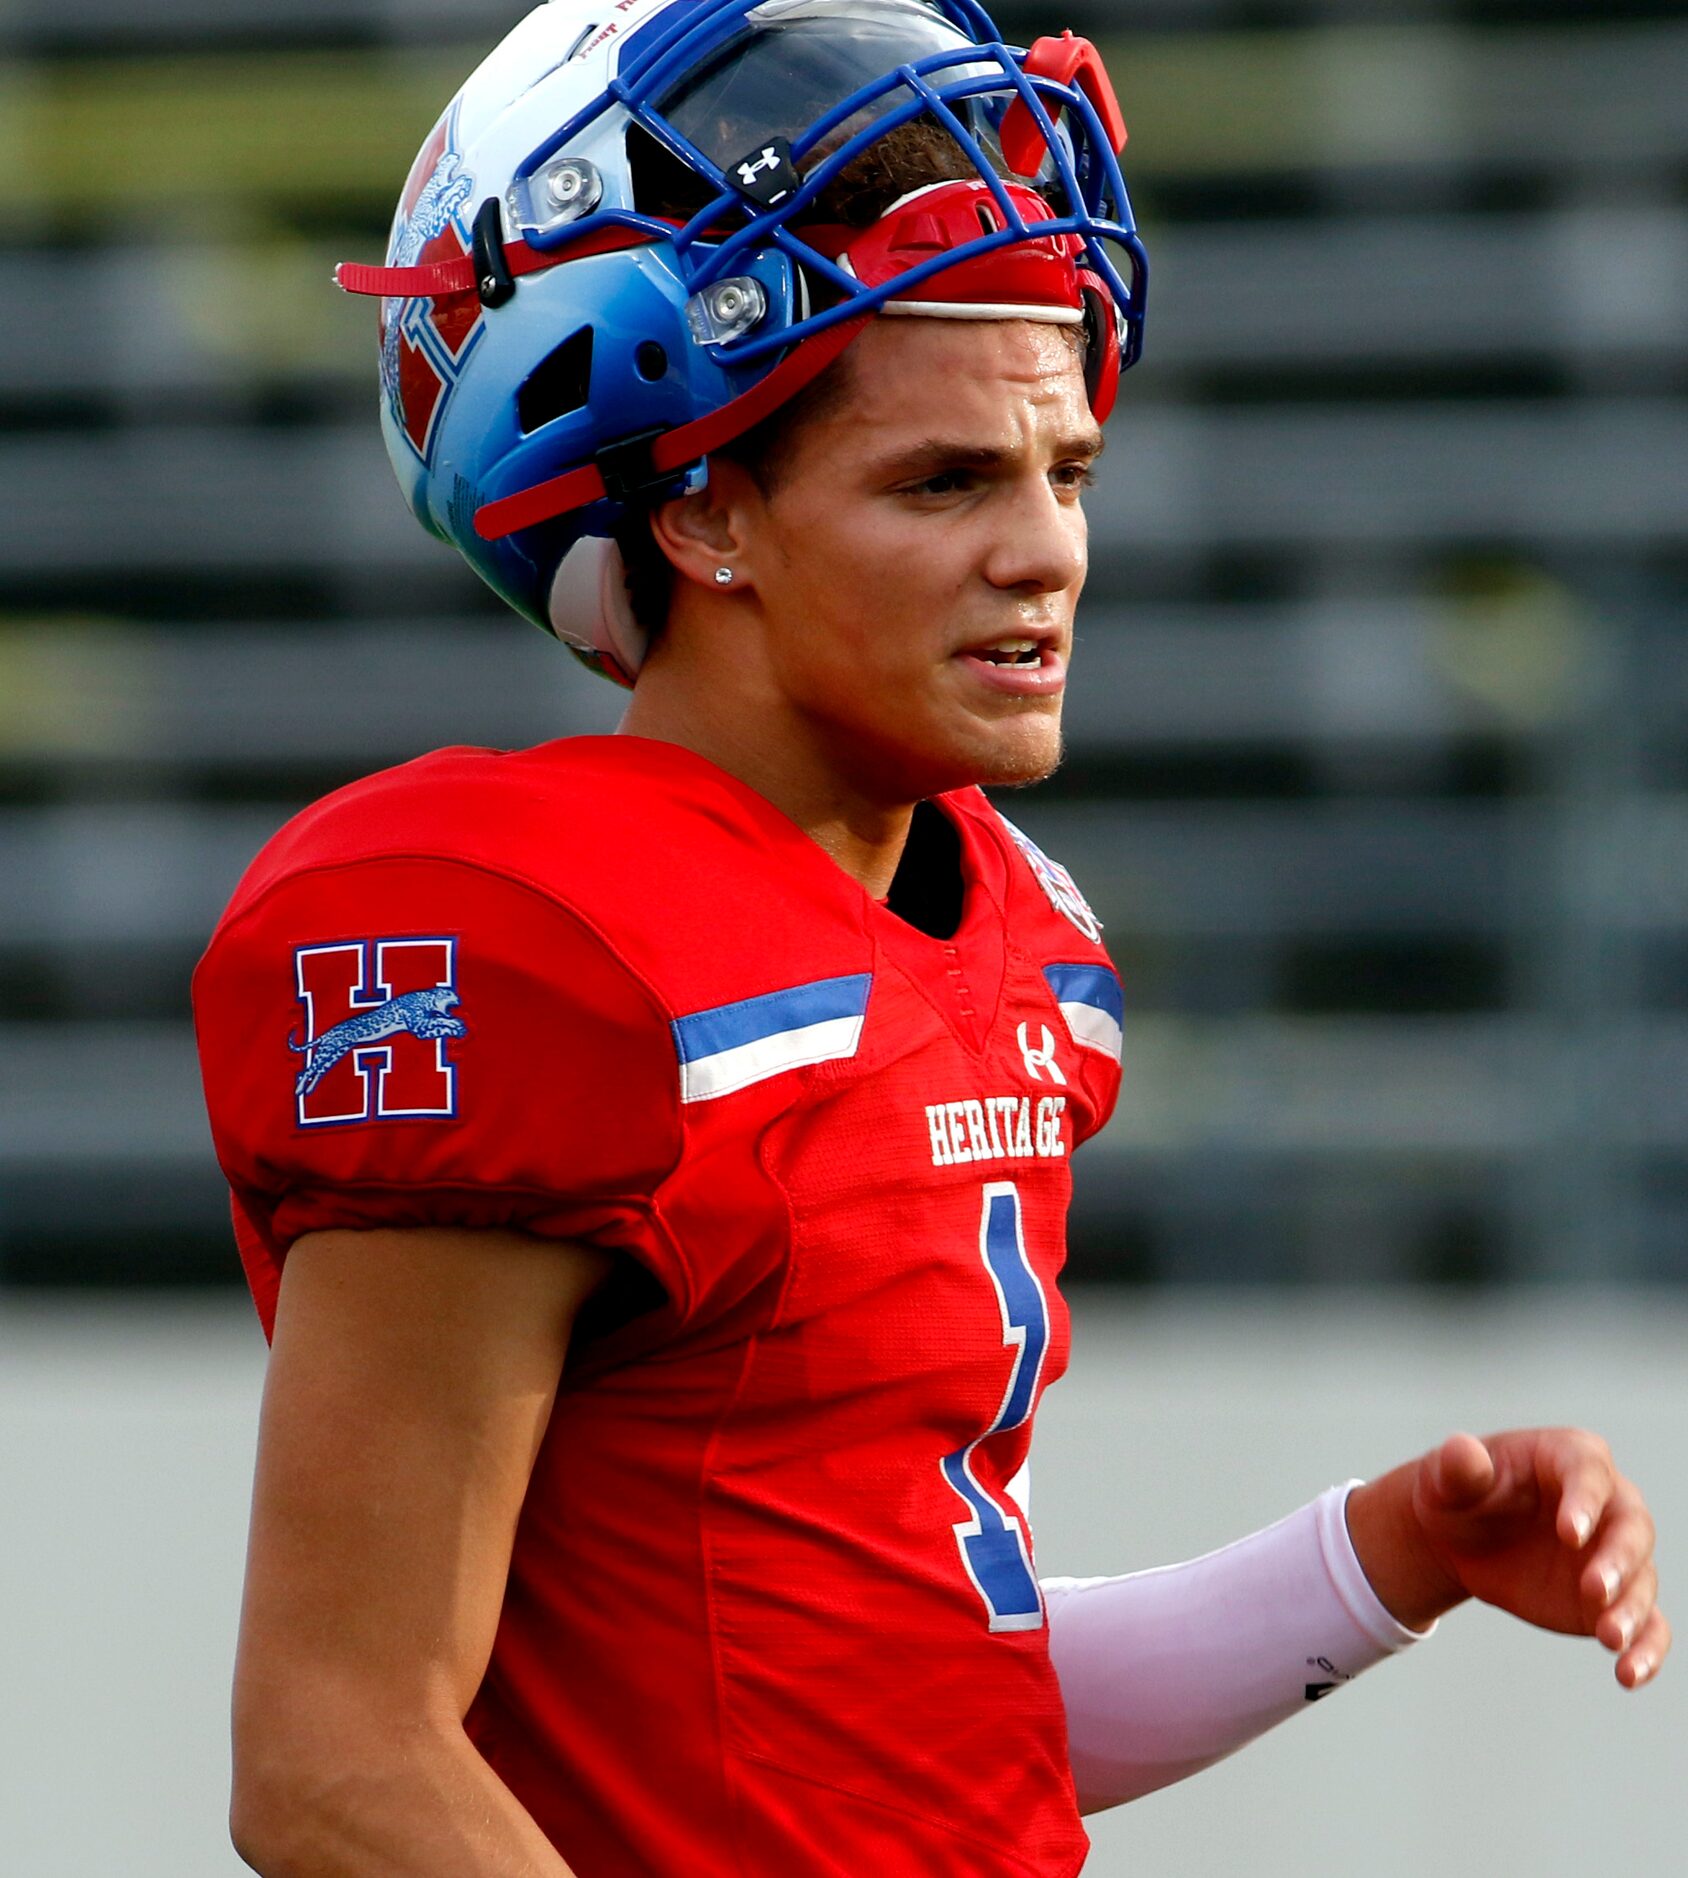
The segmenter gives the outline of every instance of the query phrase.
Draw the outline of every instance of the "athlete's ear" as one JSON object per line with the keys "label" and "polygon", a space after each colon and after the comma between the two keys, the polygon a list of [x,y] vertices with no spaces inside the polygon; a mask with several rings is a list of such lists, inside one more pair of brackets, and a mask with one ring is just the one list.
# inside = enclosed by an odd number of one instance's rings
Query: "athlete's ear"
{"label": "athlete's ear", "polygon": [[[714,593],[728,584],[741,593],[753,585],[744,552],[752,533],[751,513],[760,500],[760,492],[747,470],[729,459],[711,459],[706,488],[662,504],[650,516],[653,539],[679,575]],[[729,568],[735,577],[733,584],[719,581],[718,569]]]}

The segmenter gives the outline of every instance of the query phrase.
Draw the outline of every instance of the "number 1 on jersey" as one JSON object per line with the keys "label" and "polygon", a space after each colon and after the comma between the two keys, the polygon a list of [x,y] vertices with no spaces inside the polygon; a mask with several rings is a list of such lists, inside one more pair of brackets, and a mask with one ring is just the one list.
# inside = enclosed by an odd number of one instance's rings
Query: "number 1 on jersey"
{"label": "number 1 on jersey", "polygon": [[1012,1181],[985,1185],[980,1232],[981,1257],[996,1291],[1001,1311],[1005,1345],[1015,1353],[1002,1405],[993,1423],[967,1446],[945,1457],[940,1465],[948,1483],[969,1508],[970,1517],[953,1526],[963,1564],[987,1609],[991,1631],[1037,1630],[1043,1623],[1043,1608],[1023,1521],[987,1491],[972,1471],[972,1455],[982,1439],[1024,1424],[1032,1410],[1049,1338],[1048,1303],[1026,1253],[1019,1193]]}

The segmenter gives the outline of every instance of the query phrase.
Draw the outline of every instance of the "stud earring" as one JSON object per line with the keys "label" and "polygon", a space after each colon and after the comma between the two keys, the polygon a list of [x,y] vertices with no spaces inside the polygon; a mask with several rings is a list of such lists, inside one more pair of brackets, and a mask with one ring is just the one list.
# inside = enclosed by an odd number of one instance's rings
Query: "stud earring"
{"label": "stud earring", "polygon": [[734,581],[734,572],[730,567],[720,566],[715,570],[714,577],[716,583],[723,587],[729,586]]}

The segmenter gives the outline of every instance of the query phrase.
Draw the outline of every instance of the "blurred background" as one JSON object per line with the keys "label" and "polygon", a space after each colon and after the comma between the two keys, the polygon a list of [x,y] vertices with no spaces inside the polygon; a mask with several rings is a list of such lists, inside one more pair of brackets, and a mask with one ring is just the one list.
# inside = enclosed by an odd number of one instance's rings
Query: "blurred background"
{"label": "blurred background", "polygon": [[[1101,40],[1132,130],[1125,163],[1154,264],[1147,356],[1127,382],[1100,488],[1063,773],[1005,807],[1078,876],[1103,919],[1127,987],[1127,1089],[1114,1125],[1081,1161],[1074,1241],[1083,1370],[1046,1439],[1076,1470],[1039,1493],[1050,1569],[1117,1570],[1220,1542],[1347,1473],[1383,1466],[1462,1420],[1601,1418],[1651,1458],[1662,1523],[1687,1540],[1688,877],[1688,12],[1646,0],[1070,0],[997,12],[1010,39],[1068,24]],[[198,1091],[185,989],[194,959],[247,858],[297,807],[351,777],[448,741],[514,745],[615,723],[619,697],[498,606],[403,510],[375,429],[373,308],[329,286],[335,260],[380,258],[399,182],[444,100],[523,8],[496,0],[0,0],[0,870],[0,1494],[18,1529],[0,1540],[0,1728],[0,1863],[22,1875],[221,1873],[221,1715],[261,1347],[244,1307]],[[1288,1871],[1351,1823],[1350,1871],[1422,1870],[1417,1840],[1370,1837],[1379,1775],[1484,1701],[1483,1746],[1516,1729],[1557,1835],[1444,1869],[1570,1873],[1618,1848],[1655,1871],[1681,1859],[1666,1795],[1634,1775],[1620,1826],[1560,1804],[1592,1757],[1610,1772],[1688,1753],[1688,1710],[1663,1688],[1646,1723],[1616,1722],[1593,1660],[1475,1655],[1463,1637],[1396,1669],[1395,1738],[1317,1719],[1215,1779],[1109,1823],[1095,1871]],[[1132,1550],[1095,1555],[1094,1430],[1107,1427]],[[1406,1808],[1424,1829],[1481,1799],[1437,1766]],[[87,1781],[90,1707],[106,1710],[99,1806]]]}
{"label": "blurred background", "polygon": [[[1104,40],[1132,128],[1127,165],[1154,262],[1150,346],[1128,383],[1095,513],[1097,568],[1082,617],[1067,768],[1013,811],[1082,881],[1104,919],[1130,994],[1131,1072],[1120,1117],[1092,1160],[1075,1253],[1085,1275],[1145,1281],[1680,1279],[1688,1220],[1688,18],[1618,5],[1368,7],[1363,0],[1143,0],[1126,14],[1076,0],[1067,13]],[[0,1053],[0,1271],[11,1284],[228,1282],[233,1274],[183,1006],[187,974],[245,859],[299,805],[352,776],[445,742],[523,743],[616,720],[619,698],[509,616],[401,507],[375,429],[373,309],[329,287],[334,260],[381,256],[397,184],[444,97],[520,9],[501,0],[295,0],[283,10],[246,0],[11,0],[0,12],[1,240],[0,475]]]}

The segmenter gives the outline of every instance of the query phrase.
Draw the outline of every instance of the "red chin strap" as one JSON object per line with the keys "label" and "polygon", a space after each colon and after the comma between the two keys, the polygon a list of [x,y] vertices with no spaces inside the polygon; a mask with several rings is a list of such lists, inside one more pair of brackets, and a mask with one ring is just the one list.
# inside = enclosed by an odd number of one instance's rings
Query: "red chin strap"
{"label": "red chin strap", "polygon": [[[1088,342],[1087,388],[1092,412],[1102,423],[1114,404],[1120,372],[1120,344],[1110,296],[1100,278],[1084,265],[1084,242],[1074,234],[1033,235],[940,271],[888,303],[885,310],[954,318],[1050,318],[1056,324],[1085,324]],[[990,186],[978,179],[943,182],[910,194],[867,230],[812,225],[797,232],[818,251],[842,262],[864,286],[878,287],[938,256],[1010,227]],[[636,456],[635,483],[644,489],[678,473],[751,430],[838,359],[872,315],[864,315],[823,331],[800,344],[751,390],[692,423],[608,451],[629,450]],[[607,497],[626,491],[601,459],[486,504],[475,513],[474,528],[482,539],[499,540]],[[1053,219],[1048,203],[1024,183],[1001,185],[1023,221],[1031,225]]]}

